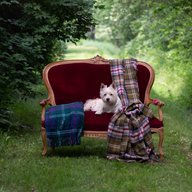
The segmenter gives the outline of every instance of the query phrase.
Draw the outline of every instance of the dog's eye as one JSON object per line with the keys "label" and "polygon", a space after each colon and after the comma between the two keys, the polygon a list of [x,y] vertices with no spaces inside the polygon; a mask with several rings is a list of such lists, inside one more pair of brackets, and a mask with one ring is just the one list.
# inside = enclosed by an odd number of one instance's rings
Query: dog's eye
{"label": "dog's eye", "polygon": [[113,94],[110,94],[110,96],[113,96]]}
{"label": "dog's eye", "polygon": [[104,94],[105,97],[107,94]]}

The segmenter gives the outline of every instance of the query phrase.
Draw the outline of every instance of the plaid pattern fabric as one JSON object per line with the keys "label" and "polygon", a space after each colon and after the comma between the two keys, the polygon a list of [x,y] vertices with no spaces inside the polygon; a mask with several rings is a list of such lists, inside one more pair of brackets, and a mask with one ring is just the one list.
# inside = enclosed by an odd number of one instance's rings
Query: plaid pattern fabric
{"label": "plaid pattern fabric", "polygon": [[50,107],[46,110],[45,117],[45,124],[47,139],[48,146],[53,147],[55,147],[67,145],[76,145],[80,144],[80,138],[84,125],[84,118],[83,103],[81,102],[75,102],[67,104],[59,105],[58,105]]}
{"label": "plaid pattern fabric", "polygon": [[110,66],[112,79],[116,86],[118,94],[122,102],[123,110],[113,115],[109,124],[108,131],[108,144],[107,149],[108,157],[115,155],[116,158],[131,160],[139,160],[143,161],[148,160],[153,152],[154,146],[153,146],[148,117],[153,117],[152,111],[139,100],[139,91],[136,72],[137,70],[137,61],[133,59],[128,59],[124,60],[110,60]]}

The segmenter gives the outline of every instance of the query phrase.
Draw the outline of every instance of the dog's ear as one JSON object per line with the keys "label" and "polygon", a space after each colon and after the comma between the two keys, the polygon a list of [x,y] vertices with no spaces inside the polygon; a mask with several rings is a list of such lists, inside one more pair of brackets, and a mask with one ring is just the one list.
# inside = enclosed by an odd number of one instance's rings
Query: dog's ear
{"label": "dog's ear", "polygon": [[101,82],[100,89],[102,89],[107,86],[105,85],[102,83]]}
{"label": "dog's ear", "polygon": [[115,83],[113,81],[112,84],[109,86],[112,87],[113,89],[117,88],[115,86]]}

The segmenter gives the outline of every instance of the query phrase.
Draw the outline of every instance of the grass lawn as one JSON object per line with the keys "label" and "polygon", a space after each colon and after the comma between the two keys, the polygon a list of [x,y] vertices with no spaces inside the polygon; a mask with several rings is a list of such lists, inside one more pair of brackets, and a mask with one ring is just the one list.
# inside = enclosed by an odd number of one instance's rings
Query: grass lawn
{"label": "grass lawn", "polygon": [[[118,58],[119,53],[120,55],[120,50],[116,47],[110,43],[104,43],[102,42],[89,40],[87,41],[81,40],[77,45],[69,43],[68,46],[67,54],[63,56],[64,59],[78,59],[91,58],[97,55],[99,55],[105,58]],[[62,59],[62,56],[61,57],[58,59]]]}
{"label": "grass lawn", "polygon": [[[105,159],[106,147],[106,141],[98,139],[82,138],[80,146],[63,147],[56,150],[54,155],[50,149],[46,158],[41,157],[41,148],[42,146],[40,134],[40,108],[38,102],[40,98],[31,99],[26,101],[17,101],[12,107],[16,114],[15,121],[26,122],[30,124],[31,129],[20,131],[15,134],[0,134],[0,192],[80,192],[177,192],[192,192],[192,148],[191,143],[192,133],[191,124],[192,114],[181,108],[167,97],[159,97],[157,86],[151,94],[167,103],[164,109],[165,137],[164,147],[165,157],[164,162],[153,164],[147,164],[133,163],[129,164],[113,161],[109,161]],[[105,44],[99,43],[94,44],[89,42],[83,42],[77,47],[70,45],[66,59],[79,58],[90,58],[103,52],[103,57],[112,58],[118,55],[117,49]],[[154,143],[157,144],[157,135],[154,135]],[[103,49],[106,49],[106,53],[104,53]]]}

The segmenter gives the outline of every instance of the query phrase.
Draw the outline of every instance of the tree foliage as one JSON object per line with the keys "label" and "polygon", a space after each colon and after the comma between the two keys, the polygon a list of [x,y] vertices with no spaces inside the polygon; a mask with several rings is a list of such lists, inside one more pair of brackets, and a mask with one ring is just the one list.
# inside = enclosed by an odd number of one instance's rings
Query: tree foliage
{"label": "tree foliage", "polygon": [[89,30],[90,25],[93,23],[91,9],[93,5],[93,1],[83,0],[72,1],[66,0],[60,0],[56,1],[48,0],[35,0],[31,1],[27,0],[4,0],[0,2],[0,41],[1,51],[0,55],[1,61],[1,75],[0,79],[1,87],[1,91],[0,95],[4,97],[5,91],[15,90],[26,91],[30,84],[36,82],[36,74],[42,69],[45,64],[51,60],[51,52],[56,40],[70,41],[75,42],[79,39],[85,37],[85,33]]}
{"label": "tree foliage", "polygon": [[81,38],[85,38],[86,31],[89,31],[90,26],[94,23],[92,15],[92,10],[94,1],[90,0],[59,0],[55,1],[51,0],[1,0],[0,5],[0,46],[1,50],[0,55],[0,74],[1,72],[0,81],[0,107],[6,107],[7,104],[13,96],[18,93],[23,94],[29,94],[31,85],[37,82],[39,77],[39,73],[45,65],[51,61],[52,50],[57,42],[60,41],[68,42],[66,41],[76,42]]}
{"label": "tree foliage", "polygon": [[185,77],[185,86],[183,90],[187,96],[186,101],[192,105],[191,99],[192,95],[192,91],[191,87],[192,81],[192,65],[191,67],[192,53],[192,1],[182,0],[145,0],[110,0],[102,1],[98,0],[98,6],[99,8],[97,14],[98,22],[103,24],[106,28],[110,29],[109,36],[114,43],[122,48],[122,47],[126,48],[127,55],[135,56],[139,53],[150,49],[156,50],[162,53],[162,57],[166,57],[169,61],[168,66],[171,70],[177,70],[178,75]]}
{"label": "tree foliage", "polygon": [[[98,15],[98,20],[111,29],[110,34],[111,39],[118,45],[125,45],[125,43],[134,39],[139,38],[140,42],[148,41],[148,45],[155,47],[161,48],[163,50],[171,50],[175,49],[186,50],[183,52],[191,53],[192,42],[191,35],[192,30],[191,26],[192,22],[192,1],[182,0],[155,1],[149,0],[145,1],[141,0],[136,1],[132,0],[107,0],[105,2],[101,1],[98,1],[98,5],[100,8]],[[188,56],[192,56],[189,53]]]}

